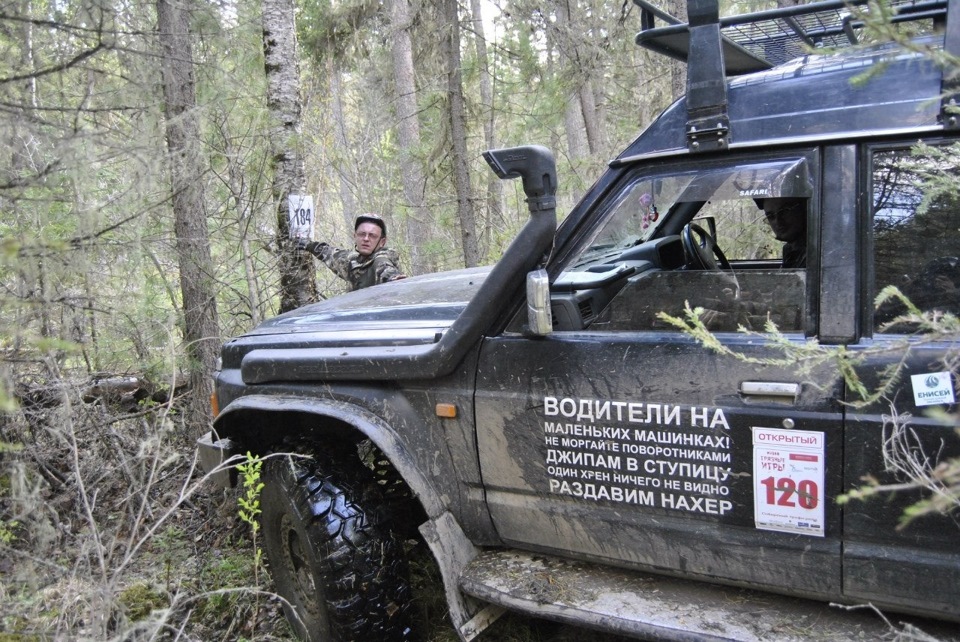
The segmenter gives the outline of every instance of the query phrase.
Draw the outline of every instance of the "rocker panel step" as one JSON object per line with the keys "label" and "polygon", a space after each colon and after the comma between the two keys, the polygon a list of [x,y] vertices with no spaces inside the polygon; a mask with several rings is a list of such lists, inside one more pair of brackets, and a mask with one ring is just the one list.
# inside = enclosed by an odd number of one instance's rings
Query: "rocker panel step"
{"label": "rocker panel step", "polygon": [[868,606],[851,610],[811,600],[604,567],[515,550],[483,551],[467,565],[459,582],[462,591],[476,598],[539,617],[648,640],[714,642],[724,641],[753,642],[774,640],[785,642],[871,640],[888,639],[899,634],[899,640],[930,640],[924,633],[942,642],[960,642],[960,625],[888,614],[887,620]]}

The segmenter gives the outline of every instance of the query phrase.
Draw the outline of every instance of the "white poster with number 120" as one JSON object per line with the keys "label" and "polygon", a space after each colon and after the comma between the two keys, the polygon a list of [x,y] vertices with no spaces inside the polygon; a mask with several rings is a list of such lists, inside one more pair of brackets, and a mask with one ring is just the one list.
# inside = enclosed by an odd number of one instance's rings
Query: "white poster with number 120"
{"label": "white poster with number 120", "polygon": [[797,533],[825,537],[824,510],[824,478],[825,456],[824,433],[819,432],[753,427],[753,454],[755,526],[759,529]]}

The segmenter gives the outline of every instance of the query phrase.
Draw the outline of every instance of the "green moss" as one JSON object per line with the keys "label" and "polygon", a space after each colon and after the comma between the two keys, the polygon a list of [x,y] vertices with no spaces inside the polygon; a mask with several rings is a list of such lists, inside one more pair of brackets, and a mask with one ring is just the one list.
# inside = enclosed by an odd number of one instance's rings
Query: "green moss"
{"label": "green moss", "polygon": [[37,632],[42,631],[42,627],[36,622],[22,616],[14,616],[10,617],[4,617],[0,625],[5,630],[0,633],[0,642],[38,642],[51,639],[50,637]]}
{"label": "green moss", "polygon": [[144,583],[137,583],[125,589],[119,596],[119,601],[129,621],[135,622],[149,616],[151,612],[169,606],[169,600],[166,595],[155,588]]}

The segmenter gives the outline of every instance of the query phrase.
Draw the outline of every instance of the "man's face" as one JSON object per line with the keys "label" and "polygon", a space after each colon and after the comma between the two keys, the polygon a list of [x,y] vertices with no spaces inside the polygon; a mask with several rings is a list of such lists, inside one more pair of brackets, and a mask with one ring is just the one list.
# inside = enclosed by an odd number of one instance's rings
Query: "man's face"
{"label": "man's face", "polygon": [[367,222],[363,222],[355,229],[355,243],[357,251],[361,256],[366,257],[381,248],[386,239],[382,238],[382,232],[379,226],[374,223]]}
{"label": "man's face", "polygon": [[769,198],[764,200],[763,207],[766,219],[772,230],[776,239],[782,242],[794,242],[804,238],[806,230],[806,213],[804,200],[795,198]]}

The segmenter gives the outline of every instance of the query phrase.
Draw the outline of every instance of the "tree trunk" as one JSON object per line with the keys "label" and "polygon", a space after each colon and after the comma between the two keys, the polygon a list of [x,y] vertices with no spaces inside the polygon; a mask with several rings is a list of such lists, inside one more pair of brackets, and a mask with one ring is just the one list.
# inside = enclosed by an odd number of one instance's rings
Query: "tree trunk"
{"label": "tree trunk", "polygon": [[[606,96],[602,87],[604,83],[595,83],[589,80],[588,85],[594,100],[594,110],[600,147],[598,151],[605,158],[620,151],[618,146],[614,151],[609,148],[611,143],[607,129],[607,111]],[[614,145],[619,145],[620,141],[615,141]]]}
{"label": "tree trunk", "polygon": [[[685,63],[676,60],[672,60],[668,63],[670,69],[672,97],[675,101],[685,94],[687,77]],[[684,22],[687,21],[687,0],[668,0],[666,8],[666,11]]]}
{"label": "tree trunk", "polygon": [[[495,113],[493,101],[493,77],[491,73],[484,30],[481,0],[470,0],[476,53],[478,61],[481,109],[485,149],[495,149],[497,145],[495,133]],[[493,172],[486,172],[486,199],[487,221],[483,227],[481,255],[485,256],[489,250],[490,236],[494,221],[502,223],[503,201],[502,183]]]}
{"label": "tree trunk", "polygon": [[[562,0],[556,4],[556,19],[555,28],[548,31],[548,37],[554,41],[552,49],[558,53],[555,65],[557,74],[564,78],[563,85],[568,89],[565,101],[564,120],[568,152],[570,161],[576,168],[577,162],[589,156],[591,147],[587,134],[583,104],[583,95],[581,90],[580,71],[577,59],[576,45],[570,35],[570,21],[569,7],[566,1]],[[574,195],[579,199],[579,194]]]}
{"label": "tree trunk", "polygon": [[588,53],[584,51],[578,39],[579,34],[574,29],[585,29],[586,17],[579,15],[576,2],[569,0],[560,0],[556,7],[556,29],[563,58],[561,68],[565,70],[565,75],[573,85],[580,112],[587,148],[590,154],[598,154],[602,148],[601,126],[598,121],[595,98],[590,80],[592,70]]}
{"label": "tree trunk", "polygon": [[588,80],[584,80],[579,87],[580,102],[587,139],[589,149],[591,154],[599,154],[605,147],[602,123],[599,118],[595,95],[593,90],[592,83]]}
{"label": "tree trunk", "polygon": [[334,131],[335,160],[333,164],[336,171],[342,208],[342,214],[347,230],[351,230],[353,226],[353,220],[359,212],[352,188],[355,178],[355,173],[350,170],[348,161],[351,157],[349,140],[347,134],[347,121],[343,110],[341,80],[341,68],[337,57],[331,52],[329,56],[328,69],[328,78],[330,97],[331,115]]}
{"label": "tree trunk", "polygon": [[199,436],[210,422],[208,401],[212,388],[212,378],[220,346],[214,280],[204,200],[202,157],[200,131],[197,117],[192,52],[187,12],[179,0],[157,0],[158,31],[162,52],[164,103],[175,232],[183,310],[183,337],[190,362],[189,371],[192,394],[188,405],[187,422]]}
{"label": "tree trunk", "polygon": [[590,153],[579,93],[575,91],[568,95],[565,104],[564,119],[568,153],[571,162],[579,161],[587,157]]}
{"label": "tree trunk", "polygon": [[428,259],[420,252],[420,244],[429,237],[427,223],[430,217],[424,202],[425,180],[420,161],[415,151],[420,147],[420,132],[410,29],[411,23],[408,0],[391,0],[391,18],[393,33],[392,52],[396,93],[398,142],[402,159],[401,170],[404,192],[408,207],[408,218],[406,228],[406,241],[409,248],[412,274],[421,274],[429,271]]}
{"label": "tree trunk", "polygon": [[446,33],[444,40],[445,54],[444,58],[447,78],[447,108],[450,125],[451,143],[451,155],[457,203],[458,216],[460,223],[464,263],[465,267],[476,267],[479,263],[479,255],[476,232],[476,222],[472,198],[466,140],[467,135],[464,111],[464,101],[461,71],[458,0],[442,0]]}
{"label": "tree trunk", "polygon": [[280,254],[281,313],[318,300],[314,264],[310,253],[297,250],[289,237],[288,196],[306,193],[305,171],[301,151],[301,107],[299,63],[295,23],[295,6],[293,0],[264,0],[262,5],[263,43],[267,84],[267,99],[271,122],[270,151],[273,173],[273,197],[276,205],[278,250]]}

